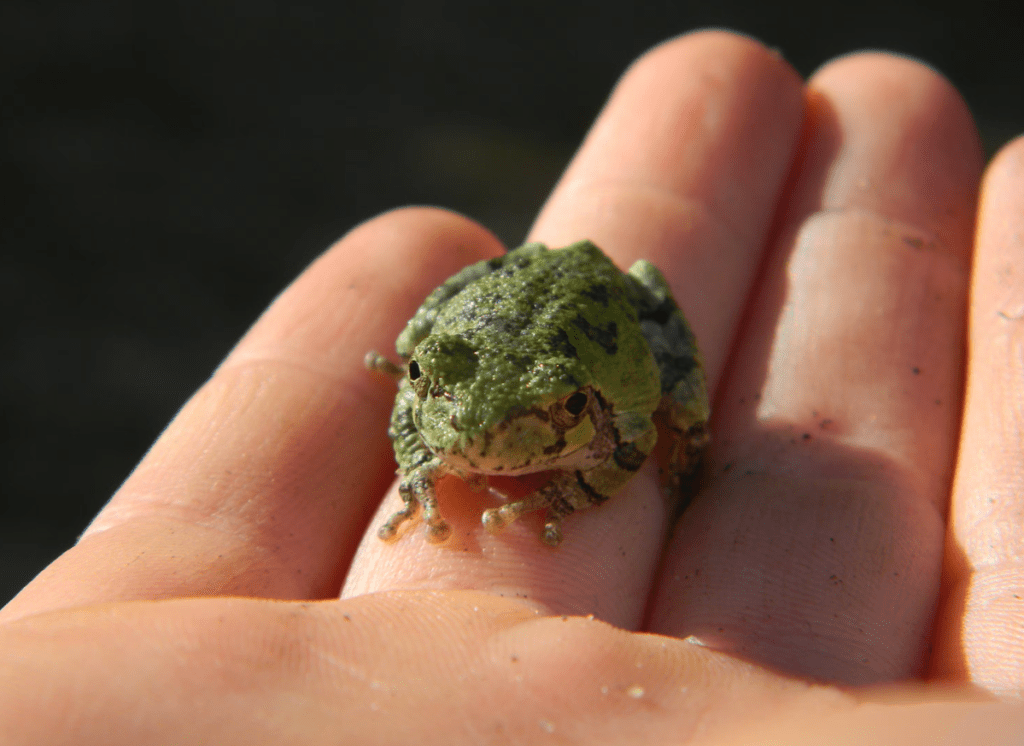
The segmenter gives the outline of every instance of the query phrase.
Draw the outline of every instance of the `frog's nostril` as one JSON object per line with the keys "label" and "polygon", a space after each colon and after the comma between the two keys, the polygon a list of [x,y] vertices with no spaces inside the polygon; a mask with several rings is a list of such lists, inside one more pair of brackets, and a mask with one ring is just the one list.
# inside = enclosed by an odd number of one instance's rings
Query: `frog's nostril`
{"label": "frog's nostril", "polygon": [[418,364],[415,360],[410,360],[408,367],[408,373],[410,381],[414,381],[421,377],[421,373],[420,368]]}

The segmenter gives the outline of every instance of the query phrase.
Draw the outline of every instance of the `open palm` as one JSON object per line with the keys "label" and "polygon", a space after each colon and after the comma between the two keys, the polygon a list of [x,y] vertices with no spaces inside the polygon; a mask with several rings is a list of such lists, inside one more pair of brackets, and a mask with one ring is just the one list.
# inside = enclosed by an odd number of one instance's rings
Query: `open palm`
{"label": "open palm", "polygon": [[[556,247],[590,237],[624,268],[642,256],[662,268],[700,341],[715,402],[704,488],[673,527],[651,463],[612,501],[569,518],[557,550],[537,542],[534,515],[493,536],[478,523],[487,498],[448,478],[438,488],[454,536],[443,546],[427,544],[417,529],[386,545],[374,530],[399,505],[386,427],[394,389],[362,368],[366,350],[386,349],[427,292],[464,265],[504,250],[492,235],[466,219],[440,210],[404,208],[356,227],[287,288],[192,399],[81,539],[0,612],[0,734],[4,743],[396,743],[716,743],[766,738],[771,727],[790,742],[858,743],[885,734],[909,744],[968,727],[974,744],[1024,726],[1024,714],[1010,706],[968,701],[967,686],[1013,700],[1024,692],[1024,514],[1019,325],[1024,306],[1024,140],[1009,146],[990,166],[979,208],[982,157],[971,117],[952,86],[922,64],[877,53],[832,61],[806,84],[776,55],[748,39],[718,32],[684,36],[647,53],[626,74],[540,215],[529,237]],[[925,677],[966,687],[943,701],[908,685]],[[865,684],[902,684],[884,694],[847,688]]]}

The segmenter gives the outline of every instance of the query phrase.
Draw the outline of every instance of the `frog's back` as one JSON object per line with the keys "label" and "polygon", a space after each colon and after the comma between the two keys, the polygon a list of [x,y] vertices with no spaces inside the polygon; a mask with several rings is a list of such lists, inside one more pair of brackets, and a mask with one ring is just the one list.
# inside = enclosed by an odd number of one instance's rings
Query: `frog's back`
{"label": "frog's back", "polygon": [[498,338],[527,335],[525,342],[529,344],[540,341],[537,337],[547,330],[559,331],[581,313],[593,323],[597,322],[595,304],[607,309],[609,318],[625,312],[628,304],[621,272],[591,242],[580,242],[564,249],[548,250],[540,244],[528,244],[488,262],[493,270],[478,277],[461,291],[456,300],[440,310],[432,331],[458,333],[474,338],[485,344],[492,343]]}
{"label": "frog's back", "polygon": [[660,396],[660,382],[656,365],[640,326],[636,308],[631,300],[627,278],[592,242],[582,241],[562,249],[548,250],[540,244],[528,244],[488,263],[492,271],[477,277],[437,314],[432,334],[452,334],[466,340],[481,355],[496,351],[501,360],[491,359],[496,371],[504,367],[561,369],[576,387],[593,384],[621,407],[653,411]]}

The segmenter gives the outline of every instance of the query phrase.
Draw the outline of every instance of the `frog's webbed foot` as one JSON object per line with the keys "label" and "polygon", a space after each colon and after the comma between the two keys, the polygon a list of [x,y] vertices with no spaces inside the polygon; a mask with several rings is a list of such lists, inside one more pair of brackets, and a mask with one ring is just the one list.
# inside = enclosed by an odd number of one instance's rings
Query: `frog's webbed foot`
{"label": "frog's webbed foot", "polygon": [[398,530],[402,523],[410,519],[415,515],[417,508],[416,502],[407,503],[403,509],[392,514],[389,518],[377,531],[377,535],[380,540],[387,542],[391,542],[396,539]]}
{"label": "frog's webbed foot", "polygon": [[388,519],[378,530],[377,535],[380,540],[390,542],[396,539],[399,527],[405,522],[413,518],[418,510],[419,504],[415,498],[410,481],[404,478],[399,485],[399,491],[404,503],[403,509],[392,514]]}
{"label": "frog's webbed foot", "polygon": [[440,515],[434,488],[434,478],[421,474],[414,469],[413,473],[403,478],[399,486],[399,491],[404,503],[404,507],[390,516],[386,522],[378,529],[377,535],[381,540],[389,542],[394,540],[401,525],[415,516],[420,506],[423,506],[423,519],[426,527],[425,534],[428,542],[436,544],[445,541],[451,534],[451,527]]}
{"label": "frog's webbed foot", "polygon": [[561,522],[564,517],[574,512],[575,508],[570,499],[564,499],[562,495],[571,493],[573,489],[573,478],[563,474],[555,477],[552,482],[522,499],[509,502],[499,507],[486,510],[482,515],[482,522],[488,533],[498,533],[508,525],[527,513],[546,509],[545,523],[540,535],[542,541],[552,547],[557,546],[562,541]]}
{"label": "frog's webbed foot", "polygon": [[422,497],[421,502],[423,507],[424,519],[426,526],[426,538],[429,543],[437,544],[445,541],[451,535],[451,526],[442,518],[438,509],[436,497],[431,489],[431,495]]}
{"label": "frog's webbed foot", "polygon": [[526,513],[544,509],[548,510],[540,537],[543,542],[553,547],[559,545],[562,540],[561,523],[562,515],[557,515],[551,510],[546,497],[536,495],[532,499],[528,498],[503,505],[499,508],[487,509],[482,516],[482,522],[486,530],[491,533],[497,533]]}

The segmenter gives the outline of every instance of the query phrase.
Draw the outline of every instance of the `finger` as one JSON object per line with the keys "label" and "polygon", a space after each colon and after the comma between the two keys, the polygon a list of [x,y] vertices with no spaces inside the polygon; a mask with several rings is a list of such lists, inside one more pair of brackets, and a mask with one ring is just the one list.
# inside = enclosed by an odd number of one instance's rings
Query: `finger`
{"label": "finger", "polygon": [[718,398],[712,428],[713,486],[683,514],[663,569],[650,622],[654,631],[693,638],[712,648],[729,651],[794,674],[848,683],[863,683],[908,677],[922,671],[936,600],[948,484],[958,423],[964,302],[980,151],[971,116],[953,88],[933,71],[908,59],[865,53],[830,63],[809,82],[809,119],[781,230]]}
{"label": "finger", "polygon": [[435,210],[405,210],[385,215],[358,227],[305,271],[271,306],[209,380],[186,405],[77,544],[42,573],[4,610],[5,618],[87,602],[216,594],[256,595],[279,598],[321,597],[336,594],[347,564],[373,510],[394,476],[394,463],[385,430],[395,386],[363,369],[363,355],[371,348],[390,352],[395,336],[426,292],[462,265],[501,251],[497,239],[464,218]]}
{"label": "finger", "polygon": [[107,605],[38,616],[0,629],[0,740],[5,744],[48,744],[69,742],[109,746],[181,743],[306,745],[356,743],[479,744],[489,734],[512,743],[775,744],[1018,744],[1024,710],[972,699],[967,693],[906,688],[860,701],[837,691],[780,678],[675,639],[626,633],[596,620],[537,618],[516,605],[478,593],[376,594],[340,603],[273,603],[244,599],[210,599]]}
{"label": "finger", "polygon": [[1024,464],[1021,450],[1024,391],[1021,382],[1021,352],[1024,341],[1024,202],[1024,139],[1017,139],[996,157],[985,176],[980,207],[971,302],[967,388],[960,454],[951,506],[944,595],[933,665],[937,674],[967,681],[1007,698],[1024,698]]}
{"label": "finger", "polygon": [[538,217],[530,235],[553,245],[564,245],[588,236],[626,268],[639,258],[647,258],[663,271],[698,339],[710,385],[717,383],[756,269],[798,138],[802,106],[797,75],[776,54],[746,38],[722,32],[701,32],[670,42],[650,52],[627,73]]}
{"label": "finger", "polygon": [[595,620],[540,618],[513,603],[480,593],[374,594],[344,602],[286,603],[224,598],[103,605],[37,616],[0,629],[0,740],[5,744],[48,744],[72,742],[107,746],[161,744],[477,744],[491,740],[519,743],[703,743],[741,718],[762,719],[785,703],[802,702],[815,713],[850,702],[846,696],[775,677],[735,661],[719,660],[684,642],[628,633]]}
{"label": "finger", "polygon": [[[604,247],[623,268],[642,255],[662,264],[692,319],[711,367],[719,366],[762,248],[797,137],[802,113],[799,79],[778,57],[752,41],[729,34],[707,32],[664,44],[639,60],[624,77],[536,224],[532,235],[556,247],[588,236]],[[531,600],[550,613],[592,614],[630,629],[638,625],[662,544],[667,520],[654,466],[650,462],[620,493],[599,508],[577,513],[565,522],[563,543],[554,550],[538,542],[540,517],[531,514],[494,537],[481,531],[480,512],[493,504],[452,478],[439,483],[439,500],[454,534],[444,546],[424,546],[422,532],[410,530],[394,544],[386,546],[371,536],[364,540],[343,590],[343,597],[394,588],[473,588]],[[691,296],[694,273],[706,273],[715,297]],[[375,520],[379,522],[401,505],[392,492]]]}
{"label": "finger", "polygon": [[978,746],[1010,746],[1019,743],[1024,721],[1024,709],[996,703],[978,701],[967,692],[932,691],[916,692],[909,687],[881,701],[826,709],[815,707],[817,703],[800,701],[765,721],[752,719],[715,742],[721,746],[739,746],[753,743],[784,744],[788,746],[815,746],[826,743],[832,746],[862,746],[866,744],[898,744],[902,746],[955,746],[966,743]]}

